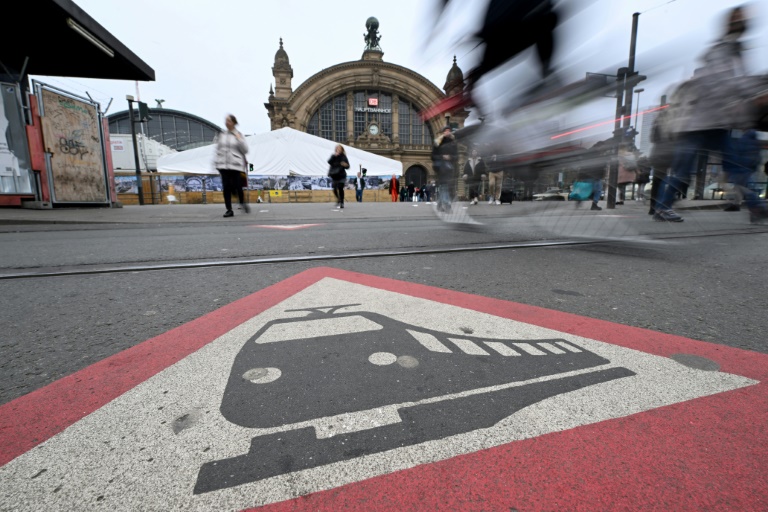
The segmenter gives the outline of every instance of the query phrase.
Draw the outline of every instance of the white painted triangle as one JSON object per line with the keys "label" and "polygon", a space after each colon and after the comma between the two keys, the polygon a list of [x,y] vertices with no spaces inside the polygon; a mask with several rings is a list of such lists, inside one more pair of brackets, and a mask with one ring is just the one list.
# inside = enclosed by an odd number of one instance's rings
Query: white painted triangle
{"label": "white painted triangle", "polygon": [[[753,380],[731,374],[690,369],[673,360],[458,307],[327,277],[251,319],[94,412],[52,438],[0,468],[0,482],[7,491],[2,507],[12,510],[83,510],[97,507],[112,510],[230,510],[258,506],[499,445],[616,418],[755,384]],[[328,305],[359,303],[342,311],[372,312],[413,326],[414,331],[438,331],[462,340],[471,327],[473,337],[517,349],[503,340],[565,339],[564,349],[572,345],[609,359],[608,367],[624,367],[637,375],[592,386],[546,399],[523,409],[490,428],[378,453],[207,493],[192,493],[202,464],[246,454],[254,437],[313,425],[318,439],[399,423],[398,409],[409,404],[389,404],[373,409],[331,417],[320,417],[298,424],[259,429],[241,427],[226,420],[219,411],[234,359],[249,339],[270,321],[288,318],[302,319],[308,312],[291,310],[314,308],[329,311]],[[452,395],[427,399],[424,403],[469,396],[527,384],[518,382],[499,386],[472,388]],[[526,356],[510,357],[503,350],[476,357],[458,350],[434,352],[444,357],[474,357],[512,361]],[[307,343],[323,333],[306,330],[307,341],[288,336],[265,339],[263,343]],[[272,369],[252,378],[262,387],[281,375]],[[348,319],[331,329],[361,329],[367,325]],[[308,391],[320,391],[322,369],[318,361],[318,389]],[[422,347],[412,334],[404,333],[410,341]]]}

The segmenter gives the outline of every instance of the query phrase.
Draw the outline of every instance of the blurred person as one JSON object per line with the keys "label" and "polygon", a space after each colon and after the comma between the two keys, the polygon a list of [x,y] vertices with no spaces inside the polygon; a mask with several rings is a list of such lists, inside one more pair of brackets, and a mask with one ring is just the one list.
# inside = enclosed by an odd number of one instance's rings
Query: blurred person
{"label": "blurred person", "polygon": [[337,200],[336,208],[344,209],[344,188],[347,176],[346,169],[349,169],[349,162],[342,145],[338,144],[335,148],[334,154],[328,159],[329,167],[328,175],[333,181],[333,193]]}
{"label": "blurred person", "polygon": [[436,191],[435,183],[436,182],[432,181],[427,184],[425,192],[426,196],[426,200],[427,202],[431,202],[433,200],[431,199],[435,197],[435,189]]}
{"label": "blurred person", "polygon": [[215,149],[215,155],[214,166],[220,174],[221,178],[226,211],[223,217],[234,217],[231,200],[233,192],[237,195],[240,205],[246,213],[250,213],[250,208],[245,202],[242,184],[242,174],[246,169],[246,157],[248,150],[248,145],[243,135],[236,128],[238,123],[235,115],[229,114],[225,119],[226,130],[217,134],[214,141]]}
{"label": "blurred person", "polygon": [[489,196],[488,204],[500,205],[501,196],[503,184],[503,169],[501,168],[496,155],[494,153],[491,157],[487,166],[488,176]]}
{"label": "blurred person", "polygon": [[[731,9],[728,13],[724,33],[704,54],[702,67],[696,70],[686,94],[672,107],[678,110],[674,117],[673,133],[677,134],[671,171],[660,192],[653,219],[657,221],[680,222],[684,220],[672,208],[676,195],[684,193],[696,164],[697,152],[701,150],[717,151],[721,154],[725,167],[735,160],[731,139],[730,130],[742,127],[745,120],[745,109],[736,107],[747,107],[746,103],[752,92],[741,78],[746,76],[742,54],[743,50],[741,40],[748,27],[745,8],[741,6]],[[760,222],[768,216],[764,201],[751,202],[750,222]]]}
{"label": "blurred person", "polygon": [[409,202],[413,202],[414,200],[415,186],[413,182],[410,182],[407,187],[407,201]]}
{"label": "blurred person", "polygon": [[638,166],[636,172],[635,183],[637,186],[637,190],[635,198],[636,201],[646,201],[645,190],[646,186],[650,181],[650,176],[651,168],[649,159],[645,157],[641,157],[638,161]]}
{"label": "blurred person", "polygon": [[761,200],[756,192],[747,186],[753,174],[759,166],[761,158],[761,143],[758,139],[756,130],[750,129],[740,134],[736,133],[737,137],[732,137],[731,142],[733,155],[731,160],[723,163],[723,169],[727,176],[727,180],[735,186],[735,193],[738,199],[734,202],[729,211],[739,211],[742,200],[751,213],[751,221],[755,222],[761,220],[759,212],[764,212],[766,207],[765,202]]}
{"label": "blurred person", "polygon": [[402,185],[399,192],[399,196],[400,202],[405,202],[407,198],[407,190],[405,186],[406,185]]}
{"label": "blurred person", "polygon": [[458,147],[450,126],[446,124],[441,134],[435,141],[432,153],[433,167],[437,173],[438,179],[437,210],[443,212],[447,213],[451,211],[451,202],[455,194],[453,188],[453,183],[458,157]]}
{"label": "blurred person", "polygon": [[392,202],[398,202],[398,196],[400,188],[399,180],[397,179],[396,175],[393,174],[390,180],[389,186]]}
{"label": "blurred person", "polygon": [[362,202],[363,196],[363,191],[366,185],[365,180],[362,175],[361,171],[358,171],[355,180],[356,202]]}
{"label": "blurred person", "polygon": [[477,149],[473,148],[470,156],[464,166],[462,177],[466,185],[468,193],[468,197],[471,205],[478,205],[479,189],[483,179],[487,174],[487,168],[482,158],[479,154]]}
{"label": "blurred person", "polygon": [[[535,90],[549,83],[553,76],[552,59],[555,47],[554,31],[558,23],[558,16],[554,8],[552,0],[491,0],[487,6],[483,23],[474,38],[485,44],[483,55],[479,64],[468,72],[466,90],[469,102],[476,84],[486,75],[531,47],[535,47],[538,60],[541,81]],[[443,12],[450,0],[442,0]]]}

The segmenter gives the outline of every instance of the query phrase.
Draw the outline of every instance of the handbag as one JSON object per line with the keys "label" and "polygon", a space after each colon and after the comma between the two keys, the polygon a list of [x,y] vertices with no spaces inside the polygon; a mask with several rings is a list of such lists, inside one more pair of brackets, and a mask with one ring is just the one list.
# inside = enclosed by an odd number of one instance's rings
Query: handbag
{"label": "handbag", "polygon": [[593,193],[593,187],[592,183],[588,182],[574,182],[570,193],[568,197],[569,200],[584,201],[588,200],[592,197]]}

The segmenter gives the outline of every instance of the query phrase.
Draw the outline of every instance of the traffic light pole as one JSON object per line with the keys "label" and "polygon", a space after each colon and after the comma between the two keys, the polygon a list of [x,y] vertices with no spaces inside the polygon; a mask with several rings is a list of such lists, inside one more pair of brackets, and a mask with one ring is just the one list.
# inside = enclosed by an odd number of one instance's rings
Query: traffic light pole
{"label": "traffic light pole", "polygon": [[129,107],[129,115],[133,145],[135,164],[135,171],[137,180],[137,184],[139,205],[144,205],[143,187],[137,141],[135,126],[135,116],[133,106],[134,97],[129,95],[126,97]]}

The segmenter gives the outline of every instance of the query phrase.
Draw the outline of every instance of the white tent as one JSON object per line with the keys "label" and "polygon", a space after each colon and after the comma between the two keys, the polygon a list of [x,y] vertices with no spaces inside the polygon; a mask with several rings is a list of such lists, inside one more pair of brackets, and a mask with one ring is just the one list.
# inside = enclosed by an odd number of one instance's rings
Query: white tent
{"label": "white tent", "polygon": [[[326,176],[328,168],[328,161],[338,143],[289,128],[283,128],[274,131],[245,137],[249,147],[248,162],[253,165],[253,174],[286,176],[291,175],[314,176]],[[159,157],[157,161],[157,172],[162,173],[205,175],[219,174],[213,166],[215,146],[211,145]],[[343,145],[350,163],[349,176],[354,176],[361,166],[367,169],[367,176],[402,176],[402,162]]]}

